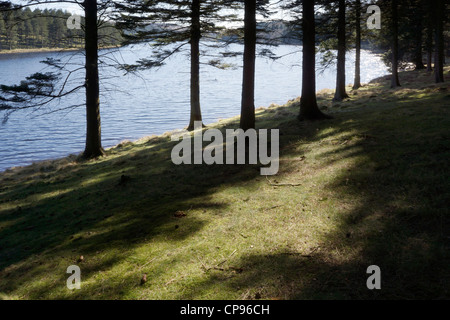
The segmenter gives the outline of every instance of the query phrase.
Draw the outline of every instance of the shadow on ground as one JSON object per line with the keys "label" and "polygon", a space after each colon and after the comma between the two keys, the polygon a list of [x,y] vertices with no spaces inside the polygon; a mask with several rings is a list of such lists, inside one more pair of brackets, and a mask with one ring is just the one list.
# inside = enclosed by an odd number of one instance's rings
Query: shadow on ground
{"label": "shadow on ground", "polygon": [[[219,285],[226,290],[240,292],[241,299],[313,299],[448,298],[450,237],[448,160],[450,156],[449,139],[449,92],[441,88],[441,94],[424,96],[419,101],[391,90],[387,99],[391,104],[383,105],[375,98],[354,97],[342,106],[342,110],[333,112],[335,120],[305,124],[283,116],[276,118],[271,110],[265,111],[258,118],[260,127],[280,128],[282,157],[299,156],[304,152],[295,141],[305,141],[309,144],[324,141],[334,146],[322,152],[320,166],[326,168],[346,158],[359,159],[352,167],[330,179],[322,188],[328,191],[330,201],[335,199],[352,204],[336,219],[334,230],[323,235],[317,248],[308,253],[290,251],[239,256],[223,269],[207,270],[203,279],[178,295],[179,299],[198,298],[203,289]],[[86,162],[49,163],[3,173],[0,188],[0,292],[13,292],[36,279],[42,279],[41,283],[29,289],[28,296],[34,298],[46,297],[66,280],[65,273],[56,281],[46,281],[47,274],[76,263],[80,256],[99,256],[82,270],[87,285],[104,271],[131,257],[130,253],[140,245],[162,237],[168,242],[178,242],[191,238],[205,227],[205,221],[192,215],[182,222],[176,217],[192,210],[206,210],[212,215],[226,211],[230,203],[216,200],[213,195],[217,188],[251,182],[259,176],[259,166],[174,166],[169,158],[173,144],[167,136],[152,139],[138,146],[125,144],[109,151],[107,158]],[[124,274],[110,288],[108,298],[117,298],[138,287],[133,274]],[[380,266],[382,273],[382,291],[371,291],[366,288],[366,268],[372,264]],[[301,164],[287,163],[281,169],[279,176],[287,176]],[[171,266],[165,261],[154,268],[162,273]],[[180,263],[175,252],[169,263]],[[359,109],[343,109],[358,102]],[[57,292],[51,297],[60,298],[65,296]],[[73,298],[88,298],[80,294],[75,294]],[[340,134],[338,140],[332,140],[336,134]]]}

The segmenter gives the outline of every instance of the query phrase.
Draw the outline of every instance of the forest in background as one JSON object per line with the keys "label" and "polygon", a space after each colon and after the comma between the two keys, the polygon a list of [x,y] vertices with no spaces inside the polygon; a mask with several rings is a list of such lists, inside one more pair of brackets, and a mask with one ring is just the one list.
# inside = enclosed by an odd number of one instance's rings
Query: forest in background
{"label": "forest in background", "polygon": [[[72,14],[69,12],[58,9],[31,9],[27,7],[21,10],[13,11],[0,12],[0,51],[6,50],[25,49],[56,48],[83,48],[84,44],[84,31],[81,29],[71,29],[67,28],[67,20]],[[102,46],[111,46],[120,44],[121,39],[120,32],[116,29],[112,23],[106,22],[99,30],[99,40]],[[84,22],[82,18],[82,25]]]}
{"label": "forest in background", "polygon": [[[269,1],[259,0],[126,1],[86,0],[82,4],[84,11],[84,61],[76,66],[51,58],[43,62],[55,68],[54,72],[32,74],[15,85],[0,85],[0,109],[6,118],[13,112],[36,109],[80,91],[86,96],[77,106],[59,105],[60,109],[83,106],[86,111],[86,142],[84,151],[78,155],[11,169],[0,173],[0,299],[252,299],[256,300],[309,299],[448,299],[450,278],[449,170],[449,66],[444,64],[448,39],[448,0],[379,0],[383,28],[372,34],[390,69],[391,75],[361,84],[361,43],[365,37],[368,0],[292,0],[284,3],[295,20],[293,27],[301,28],[302,60],[301,97],[283,106],[256,109],[254,103],[258,11],[268,15]],[[242,56],[241,115],[209,126],[223,133],[229,129],[245,131],[251,129],[279,130],[280,169],[276,176],[260,176],[260,164],[227,165],[215,164],[176,165],[171,156],[175,146],[170,133],[121,144],[109,149],[102,148],[100,112],[111,112],[101,94],[101,82],[98,25],[108,12],[122,30],[141,30],[135,34],[129,33],[125,44],[156,42],[147,58],[136,61],[134,65],[116,66],[128,72],[161,66],[169,57],[183,49],[190,54],[190,113],[187,130],[193,130],[192,123],[203,121],[200,103],[200,57],[207,57],[199,44],[218,32],[225,18],[221,7],[238,12],[242,21],[243,51],[235,54]],[[328,62],[336,64],[336,90],[316,91],[316,58],[318,49],[331,52]],[[382,270],[381,289],[369,287],[367,267],[376,265]],[[79,290],[70,289],[67,267],[75,265],[83,271]],[[354,81],[346,79],[346,51],[355,47]],[[165,23],[178,28],[135,29],[150,22]],[[400,72],[405,64],[413,67],[414,71]],[[10,4],[2,13],[18,9]],[[28,0],[32,4],[41,4],[46,0]],[[148,91],[148,100],[158,100]]]}
{"label": "forest in background", "polygon": [[[288,34],[302,40],[302,97],[299,120],[312,120],[330,118],[319,110],[316,97],[316,51],[323,52],[321,61],[317,61],[325,68],[332,64],[336,65],[336,91],[333,101],[342,101],[349,97],[346,91],[346,51],[355,48],[355,70],[353,89],[361,88],[360,69],[361,50],[364,40],[370,39],[382,53],[386,64],[392,71],[392,89],[400,86],[398,71],[409,66],[416,69],[434,70],[436,84],[444,81],[443,70],[448,33],[447,5],[445,1],[429,2],[423,0],[379,1],[377,8],[380,27],[372,28],[368,24],[373,14],[370,2],[358,0],[352,1],[292,1],[278,6],[266,0],[230,1],[226,0],[192,1],[103,1],[87,0],[80,4],[85,16],[80,23],[85,54],[85,83],[80,82],[69,90],[66,85],[77,69],[70,69],[60,61],[49,60],[45,62],[56,70],[45,74],[38,73],[31,75],[17,85],[1,85],[0,109],[4,114],[4,121],[15,111],[40,107],[53,101],[62,99],[79,90],[84,90],[86,95],[87,125],[85,158],[93,158],[105,154],[101,143],[99,71],[99,49],[109,44],[104,40],[118,39],[106,31],[115,32],[123,38],[116,44],[125,45],[140,43],[152,43],[148,57],[137,61],[132,65],[114,62],[117,68],[129,73],[161,66],[171,56],[181,51],[190,52],[190,116],[188,130],[192,130],[196,121],[202,122],[202,113],[200,105],[200,57],[209,57],[205,50],[200,50],[200,43],[218,40],[217,35],[232,37],[238,36],[244,47],[242,52],[225,52],[208,63],[221,67],[227,55],[242,55],[243,69],[240,129],[245,130],[256,127],[254,99],[255,70],[256,46],[261,43],[266,44],[278,38],[275,31],[281,29],[279,39]],[[53,11],[58,17],[45,29],[45,12],[31,11],[28,7],[43,3],[39,1],[31,1],[28,5],[20,6],[9,2],[1,3],[3,17],[13,22],[3,29],[10,31],[16,29],[16,41],[12,35],[5,38],[11,43],[26,45],[28,38],[43,42],[44,36],[39,37],[39,31],[47,31],[49,37],[70,42],[81,36],[70,37],[68,27],[61,24],[67,21],[62,11]],[[288,28],[262,29],[262,22],[273,21],[273,13],[280,9],[289,14]],[[227,43],[216,41],[215,46],[223,49]],[[264,54],[274,59],[278,58],[265,49]],[[27,29],[36,31],[35,37],[28,33]],[[37,19],[26,18],[34,13]],[[32,26],[33,21],[39,28]],[[56,85],[62,79],[62,85]]]}

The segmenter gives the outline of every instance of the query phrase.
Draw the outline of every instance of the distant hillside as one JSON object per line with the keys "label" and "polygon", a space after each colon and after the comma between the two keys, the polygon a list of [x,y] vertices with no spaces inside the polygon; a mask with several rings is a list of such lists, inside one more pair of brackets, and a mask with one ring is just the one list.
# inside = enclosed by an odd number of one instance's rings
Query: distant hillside
{"label": "distant hillside", "polygon": [[[25,8],[17,11],[0,12],[0,50],[36,49],[45,48],[69,48],[82,47],[84,44],[84,34],[82,30],[72,29],[67,29],[67,20],[72,14],[66,11],[51,9],[45,9],[45,10]],[[101,46],[108,46],[120,44],[121,39],[120,34],[116,29],[113,24],[105,23],[99,30],[99,40]]]}
{"label": "distant hillside", "polygon": [[[286,44],[301,44],[301,32],[295,30],[284,21],[280,20],[274,20],[276,21],[261,22],[257,24],[258,36],[258,42],[261,44],[271,44],[275,45]],[[235,29],[228,29],[216,36],[222,41],[242,43],[243,41],[243,28],[237,28]]]}

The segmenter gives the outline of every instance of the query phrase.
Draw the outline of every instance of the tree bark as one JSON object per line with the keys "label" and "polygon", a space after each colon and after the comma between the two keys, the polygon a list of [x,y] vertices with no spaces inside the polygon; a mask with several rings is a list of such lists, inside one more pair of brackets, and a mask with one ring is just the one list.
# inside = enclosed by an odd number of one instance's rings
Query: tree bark
{"label": "tree bark", "polygon": [[255,128],[255,110],[254,101],[255,79],[255,68],[256,46],[256,0],[245,0],[244,29],[244,46],[243,69],[243,78],[242,91],[241,108],[240,127],[244,130]]}
{"label": "tree bark", "polygon": [[104,151],[102,147],[101,140],[100,102],[99,95],[99,83],[98,60],[98,39],[97,16],[97,0],[84,0],[85,20],[85,52],[86,56],[85,60],[86,74],[86,81],[85,85],[86,89],[86,117],[87,123],[86,144],[83,156],[86,158],[93,158],[104,155]]}
{"label": "tree bark", "polygon": [[302,20],[303,40],[303,51],[302,74],[302,90],[300,106],[299,120],[307,120],[326,119],[331,117],[322,113],[318,108],[316,94],[316,78],[315,67],[316,63],[315,54],[315,27],[314,4],[314,0],[303,0],[303,16]]}
{"label": "tree bark", "polygon": [[432,66],[433,48],[433,30],[431,26],[430,27],[427,37],[427,45],[426,43],[427,49],[427,71],[431,71],[430,72],[433,70]]}
{"label": "tree bark", "polygon": [[191,67],[190,90],[190,119],[188,127],[188,130],[194,130],[194,121],[202,121],[202,118],[200,104],[200,66],[199,55],[200,57],[199,45],[201,36],[200,15],[200,0],[193,0],[191,6],[191,37],[190,41],[191,51]]}
{"label": "tree bark", "polygon": [[356,39],[355,66],[355,76],[353,88],[355,90],[359,89],[361,86],[360,70],[361,48],[361,0],[356,0],[355,3],[356,8],[355,9],[355,13],[356,35]]}
{"label": "tree bark", "polygon": [[423,40],[422,42],[423,25],[422,21],[423,13],[422,9],[420,8],[418,13],[417,13],[419,17],[421,18],[417,20],[417,26],[415,36],[415,53],[414,58],[415,68],[416,70],[420,70],[425,69],[425,65],[423,63],[423,57],[422,48]]}
{"label": "tree bark", "polygon": [[398,46],[398,4],[397,5],[398,0],[391,0],[392,18],[392,71],[391,84],[391,88],[395,88],[401,85],[400,84],[398,73],[399,47]]}
{"label": "tree bark", "polygon": [[433,9],[433,5],[431,1],[427,2],[426,10],[427,12],[426,17],[426,21],[427,35],[426,40],[427,62],[427,71],[431,71],[433,70],[432,66],[433,52],[433,32],[434,28],[433,19],[434,14]]}
{"label": "tree bark", "polygon": [[444,13],[445,7],[444,0],[436,0],[435,4],[434,2],[436,12],[435,17],[435,24],[436,22],[435,29],[435,82],[440,83],[445,82],[443,69],[444,65],[444,36],[443,32],[444,24]]}
{"label": "tree bark", "polygon": [[427,52],[427,71],[431,72],[433,70],[432,67],[432,57],[433,53],[431,50]]}
{"label": "tree bark", "polygon": [[346,60],[346,7],[345,0],[339,0],[338,25],[338,46],[337,69],[336,88],[335,95],[333,101],[341,101],[346,98],[348,98],[345,87],[346,85],[345,64]]}

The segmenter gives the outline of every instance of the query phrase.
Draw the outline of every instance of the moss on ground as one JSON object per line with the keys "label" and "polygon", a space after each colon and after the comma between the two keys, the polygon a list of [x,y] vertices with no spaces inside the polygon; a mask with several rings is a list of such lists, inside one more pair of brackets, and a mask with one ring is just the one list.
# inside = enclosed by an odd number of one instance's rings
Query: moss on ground
{"label": "moss on ground", "polygon": [[[332,102],[332,91],[319,92],[319,104],[324,111],[334,116],[333,120],[317,122],[297,122],[299,100],[292,100],[285,105],[257,109],[257,128],[280,128],[280,172],[275,176],[267,178],[260,176],[258,165],[204,165],[176,166],[172,164],[170,134],[145,138],[133,143],[123,143],[107,151],[107,156],[89,162],[70,157],[0,172],[0,298],[25,299],[373,299],[449,298],[450,268],[450,225],[449,221],[450,95],[448,83],[450,68],[446,68],[447,84],[434,85],[432,75],[424,71],[401,73],[402,87],[390,90],[388,78],[378,79],[356,91],[349,91],[350,99],[338,104]],[[382,273],[382,290],[369,291],[366,286],[366,268],[373,264],[380,266]],[[82,274],[82,290],[71,291],[66,288],[67,266],[79,264]],[[238,118],[232,118],[210,126],[222,129],[238,127]],[[147,274],[147,283],[140,285],[142,274]]]}

